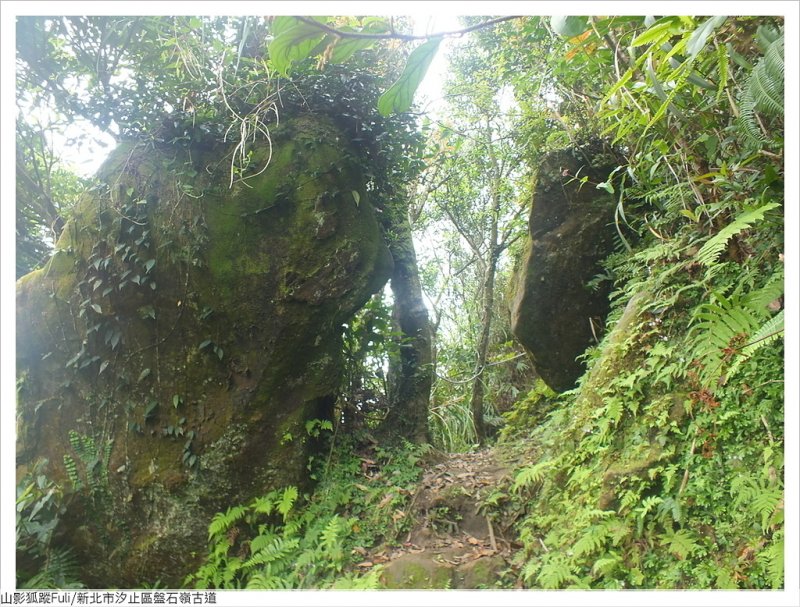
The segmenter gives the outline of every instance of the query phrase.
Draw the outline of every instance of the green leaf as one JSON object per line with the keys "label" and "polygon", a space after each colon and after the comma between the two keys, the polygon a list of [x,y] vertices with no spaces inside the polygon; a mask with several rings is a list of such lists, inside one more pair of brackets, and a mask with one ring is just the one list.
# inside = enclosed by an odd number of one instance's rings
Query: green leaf
{"label": "green leaf", "polygon": [[101,363],[98,373],[98,375],[103,373],[103,372],[108,366],[110,361],[106,360]]}
{"label": "green leaf", "polygon": [[657,21],[654,25],[634,39],[631,43],[631,47],[636,47],[651,44],[655,42],[661,43],[667,38],[673,35],[680,33],[680,26],[678,21],[671,17],[666,19]]}
{"label": "green leaf", "polygon": [[94,303],[90,306],[96,313],[101,314],[102,312],[101,306],[98,304]]}
{"label": "green leaf", "polygon": [[[357,51],[367,49],[374,45],[375,41],[370,39],[348,38],[337,38],[331,43],[332,47],[329,60],[332,63],[341,63],[347,60]],[[371,21],[361,29],[361,33],[383,33],[389,31],[389,27],[385,20]],[[337,29],[344,32],[356,32],[354,28],[346,26]]]}
{"label": "green leaf", "polygon": [[277,508],[278,512],[282,515],[285,521],[295,502],[298,496],[298,492],[297,488],[293,486],[289,486],[284,491],[279,502],[278,501]]}
{"label": "green leaf", "polygon": [[685,529],[681,529],[674,533],[669,533],[662,535],[662,546],[666,547],[669,551],[683,561],[697,546],[694,536],[691,531]]}
{"label": "green leaf", "polygon": [[713,32],[717,28],[727,19],[727,16],[715,16],[708,19],[693,32],[689,38],[686,45],[686,49],[692,59],[696,57],[699,52],[703,50],[709,37]]}
{"label": "green leaf", "polygon": [[139,376],[137,381],[141,381],[150,375],[151,372],[149,368],[144,368],[146,369],[143,369]]}
{"label": "green leaf", "polygon": [[409,57],[403,72],[396,82],[385,92],[381,96],[378,101],[378,109],[381,115],[387,116],[393,113],[401,113],[407,111],[411,106],[415,93],[434,57],[442,40],[441,36],[429,40],[416,48]]}
{"label": "green leaf", "polygon": [[[326,35],[324,31],[312,24],[307,23],[295,17],[277,17],[273,23],[273,29],[275,36],[268,49],[270,61],[274,69],[284,76],[288,76],[292,63],[308,58]],[[323,17],[314,17],[314,19],[321,23],[325,22]]]}
{"label": "green leaf", "polygon": [[158,402],[154,400],[151,400],[144,412],[144,418],[147,419],[151,418],[155,414],[155,410],[156,410],[158,406]]}
{"label": "green leaf", "polygon": [[356,205],[357,206],[359,205],[360,201],[360,194],[356,191],[354,190],[351,192]]}
{"label": "green leaf", "polygon": [[764,205],[759,208],[747,211],[738,216],[733,222],[721,230],[704,244],[697,254],[697,258],[703,265],[710,266],[716,262],[731,238],[737,234],[750,227],[757,222],[763,220],[765,212],[780,206],[778,203],[771,202]]}
{"label": "green leaf", "polygon": [[149,273],[156,263],[156,259],[150,259],[144,264],[145,272]]}
{"label": "green leaf", "polygon": [[554,32],[559,35],[566,38],[572,38],[581,34],[587,30],[587,18],[584,16],[564,16],[560,15],[551,17],[550,25]]}

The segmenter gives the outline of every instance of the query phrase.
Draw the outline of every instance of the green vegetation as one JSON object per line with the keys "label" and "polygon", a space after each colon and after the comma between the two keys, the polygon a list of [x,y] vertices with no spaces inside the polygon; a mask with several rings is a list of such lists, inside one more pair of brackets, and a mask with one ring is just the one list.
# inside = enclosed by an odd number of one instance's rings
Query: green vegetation
{"label": "green vegetation", "polygon": [[380,566],[364,561],[363,556],[382,540],[393,542],[400,532],[409,529],[410,521],[404,510],[414,492],[421,470],[417,464],[426,449],[408,444],[402,447],[358,452],[350,441],[331,446],[330,458],[315,465],[327,471],[313,493],[300,497],[297,488],[292,486],[260,496],[247,505],[233,506],[215,516],[209,526],[209,553],[203,565],[185,581],[198,588],[296,589],[306,588],[371,589],[379,587]]}
{"label": "green vegetation", "polygon": [[[458,578],[481,587],[548,589],[778,589],[784,586],[784,58],[782,17],[667,17],[465,17],[458,32],[411,35],[410,20],[372,17],[112,18],[20,18],[17,133],[19,274],[18,301],[48,344],[46,354],[23,340],[18,395],[17,581],[25,587],[77,587],[84,560],[97,543],[109,551],[131,530],[142,533],[118,549],[133,561],[157,555],[138,583],[152,585],[170,574],[186,587],[268,589],[448,587]],[[609,246],[584,289],[608,300],[607,317],[576,317],[568,300],[537,332],[575,323],[591,333],[579,358],[587,369],[571,388],[558,394],[545,383],[544,364],[515,341],[512,317],[522,272],[539,234],[524,220],[548,193],[542,182],[608,203]],[[87,121],[123,142],[95,183],[72,175],[47,142],[64,124]],[[450,62],[442,110],[416,113],[413,98],[436,54],[445,52]],[[497,465],[478,492],[474,463],[441,464],[442,454],[480,450]],[[431,535],[471,552],[446,552],[434,563],[407,554]],[[74,529],[76,503],[99,525],[99,533]],[[33,108],[52,108],[53,123],[33,124]],[[565,220],[556,212],[545,219],[556,239]],[[441,482],[450,502],[422,498]],[[554,161],[568,155],[586,165],[576,172]],[[565,238],[551,249],[567,257],[577,249]],[[133,511],[149,502],[146,525]],[[118,537],[104,522],[123,518]],[[41,265],[57,238],[60,252]],[[79,86],[51,76],[70,73]]]}

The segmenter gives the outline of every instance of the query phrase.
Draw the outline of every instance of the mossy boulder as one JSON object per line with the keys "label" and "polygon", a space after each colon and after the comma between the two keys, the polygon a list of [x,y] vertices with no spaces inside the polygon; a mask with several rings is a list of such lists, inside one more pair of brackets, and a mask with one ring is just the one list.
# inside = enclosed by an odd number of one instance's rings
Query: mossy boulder
{"label": "mossy boulder", "polygon": [[132,587],[157,581],[178,587],[204,553],[208,523],[216,512],[284,485],[306,485],[308,460],[317,447],[305,428],[309,419],[330,417],[340,383],[341,326],[387,281],[393,264],[369,198],[367,177],[339,131],[319,116],[284,120],[269,142],[251,143],[248,177],[231,181],[231,146],[125,143],[116,150],[98,174],[106,185],[88,194],[65,229],[50,263],[17,283],[18,426],[17,469],[21,477],[38,461],[47,460],[46,474],[65,487],[67,510],[56,540],[75,549],[86,584],[104,587]]}
{"label": "mossy boulder", "polygon": [[388,589],[446,589],[452,587],[454,574],[454,566],[434,560],[433,556],[428,554],[406,554],[395,559],[386,565],[381,576],[381,584]]}
{"label": "mossy boulder", "polygon": [[583,364],[576,359],[599,335],[609,310],[608,289],[602,286],[593,290],[587,284],[602,271],[599,263],[613,251],[615,197],[597,184],[605,183],[616,166],[613,155],[605,152],[601,144],[597,143],[585,147],[552,153],[543,160],[538,173],[529,221],[529,236],[515,278],[516,290],[512,306],[512,331],[533,358],[535,370],[548,386],[557,391],[571,389],[584,370]]}

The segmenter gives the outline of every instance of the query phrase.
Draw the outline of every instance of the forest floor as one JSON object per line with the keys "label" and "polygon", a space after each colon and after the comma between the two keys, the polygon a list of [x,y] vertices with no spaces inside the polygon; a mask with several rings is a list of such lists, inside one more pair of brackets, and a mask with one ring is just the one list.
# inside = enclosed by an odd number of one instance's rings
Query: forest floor
{"label": "forest floor", "polygon": [[486,449],[473,453],[439,454],[427,467],[405,514],[414,521],[412,528],[396,544],[381,547],[365,555],[365,565],[383,563],[382,583],[389,588],[456,588],[469,589],[494,587],[508,567],[513,548],[505,536],[509,524],[493,520],[483,512],[481,505],[497,486],[508,479],[513,465],[499,460],[496,450]]}

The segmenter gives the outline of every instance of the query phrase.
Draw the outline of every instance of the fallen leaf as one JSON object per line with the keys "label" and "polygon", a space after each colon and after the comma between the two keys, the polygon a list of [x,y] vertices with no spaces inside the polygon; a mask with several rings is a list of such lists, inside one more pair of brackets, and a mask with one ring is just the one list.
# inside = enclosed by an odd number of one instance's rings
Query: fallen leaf
{"label": "fallen leaf", "polygon": [[356,567],[363,568],[369,568],[375,565],[372,561],[364,561],[357,564]]}

